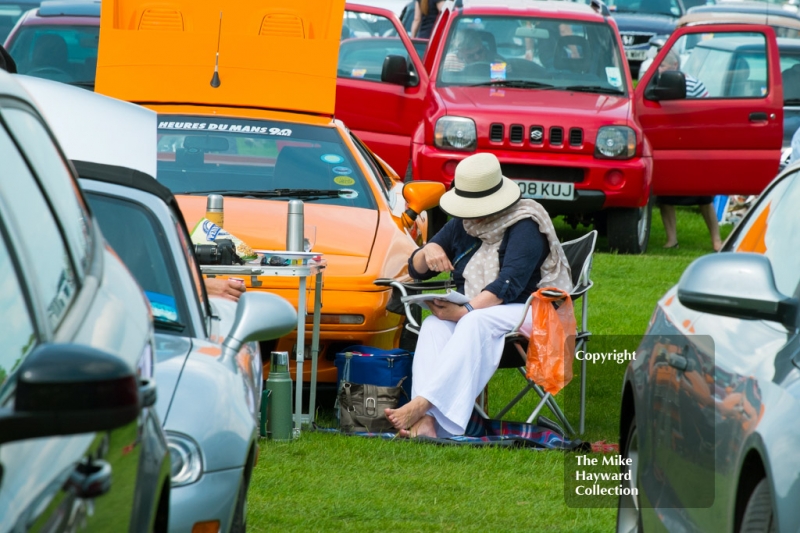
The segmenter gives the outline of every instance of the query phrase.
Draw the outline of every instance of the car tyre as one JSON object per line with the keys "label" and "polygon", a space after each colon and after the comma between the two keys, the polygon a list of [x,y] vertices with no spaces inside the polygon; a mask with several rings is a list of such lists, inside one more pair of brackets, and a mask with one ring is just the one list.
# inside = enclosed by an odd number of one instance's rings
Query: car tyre
{"label": "car tyre", "polygon": [[640,208],[630,208],[610,209],[607,214],[607,233],[609,247],[625,254],[641,254],[646,251],[650,233],[651,225],[652,205],[649,201],[648,204]]}
{"label": "car tyre", "polygon": [[[617,525],[616,529],[617,533],[643,533],[643,528],[639,495],[626,495],[620,494],[618,502]],[[632,459],[630,466],[623,466],[623,473],[631,472],[631,479],[627,483],[629,488],[638,490],[639,456],[639,441],[635,415],[630,422],[622,454],[623,459]]]}
{"label": "car tyre", "polygon": [[777,529],[773,513],[773,509],[771,497],[771,491],[768,480],[764,477],[756,486],[749,498],[747,504],[742,521],[742,525],[740,529],[740,533],[775,533]]}

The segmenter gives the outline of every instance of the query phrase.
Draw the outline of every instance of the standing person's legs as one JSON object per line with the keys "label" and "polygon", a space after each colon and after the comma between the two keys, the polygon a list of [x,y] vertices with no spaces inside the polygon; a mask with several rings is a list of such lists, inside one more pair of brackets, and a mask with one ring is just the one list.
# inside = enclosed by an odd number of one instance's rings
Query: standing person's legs
{"label": "standing person's legs", "polygon": [[435,354],[423,354],[424,360],[432,359],[436,362],[423,364],[432,373],[418,374],[416,357],[414,367],[412,399],[410,403],[397,410],[387,410],[387,415],[396,427],[402,430],[421,421],[416,434],[427,434],[433,426],[432,419],[423,419],[426,412],[434,417],[437,424],[445,432],[456,435],[463,434],[469,421],[474,402],[498,367],[503,348],[505,334],[513,328],[519,320],[523,309],[523,304],[510,304],[475,310],[467,314],[456,324],[451,336]]}
{"label": "standing person's legs", "polygon": [[713,248],[715,252],[720,250],[722,245],[718,221],[716,212],[712,203],[699,205],[700,211],[708,228],[711,238]]}
{"label": "standing person's legs", "polygon": [[659,206],[662,220],[666,234],[666,242],[663,248],[672,248],[678,245],[677,235],[676,211],[674,206],[662,203]]}

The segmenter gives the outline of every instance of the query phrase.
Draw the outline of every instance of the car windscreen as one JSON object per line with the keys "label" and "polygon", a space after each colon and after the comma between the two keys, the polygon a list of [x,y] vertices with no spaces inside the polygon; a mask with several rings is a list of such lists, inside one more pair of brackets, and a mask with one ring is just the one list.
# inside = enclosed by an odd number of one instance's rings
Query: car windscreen
{"label": "car windscreen", "polygon": [[145,293],[151,305],[155,328],[160,331],[191,335],[185,300],[178,292],[181,285],[166,234],[161,224],[147,208],[131,200],[126,200],[94,192],[86,191],[86,196],[103,234],[108,243],[131,272]]}
{"label": "car windscreen", "polygon": [[283,200],[298,199],[319,203],[373,209],[377,208],[372,191],[349,150],[336,129],[332,128],[284,122],[200,116],[160,115],[158,121],[158,146],[157,179],[176,194],[210,194]]}
{"label": "car windscreen", "polygon": [[17,64],[18,73],[72,84],[90,88],[94,87],[99,35],[99,26],[23,26],[8,47],[8,51]]}
{"label": "car windscreen", "polygon": [[31,4],[26,4],[11,2],[0,2],[0,45],[4,42],[8,35],[24,12],[33,7]]}
{"label": "car windscreen", "polygon": [[622,95],[626,93],[624,71],[615,33],[608,24],[535,17],[475,17],[461,16],[452,24],[440,63],[438,84],[448,86],[496,86],[537,89],[568,90]]}

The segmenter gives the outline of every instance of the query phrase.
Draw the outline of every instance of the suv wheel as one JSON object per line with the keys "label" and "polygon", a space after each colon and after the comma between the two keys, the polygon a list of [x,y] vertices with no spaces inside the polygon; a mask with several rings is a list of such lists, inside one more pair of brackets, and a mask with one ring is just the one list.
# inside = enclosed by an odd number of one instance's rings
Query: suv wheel
{"label": "suv wheel", "polygon": [[650,202],[645,206],[637,208],[612,209],[607,212],[607,231],[609,248],[617,249],[620,253],[633,254],[640,254],[646,251],[649,238],[651,223],[652,206]]}

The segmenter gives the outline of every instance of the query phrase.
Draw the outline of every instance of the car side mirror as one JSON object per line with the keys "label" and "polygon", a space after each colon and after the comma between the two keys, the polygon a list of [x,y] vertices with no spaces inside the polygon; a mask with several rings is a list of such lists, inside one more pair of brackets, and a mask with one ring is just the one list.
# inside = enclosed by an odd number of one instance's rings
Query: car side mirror
{"label": "car side mirror", "polygon": [[403,216],[404,223],[408,228],[415,221],[419,213],[437,206],[441,197],[445,192],[445,187],[443,183],[432,181],[412,181],[403,185],[402,193],[408,207]]}
{"label": "car side mirror", "polygon": [[384,61],[381,74],[381,81],[388,83],[400,85],[408,87],[413,85],[414,78],[410,72],[408,63],[405,57],[397,55],[387,55]]}
{"label": "car side mirror", "polygon": [[686,99],[686,79],[684,73],[677,71],[666,71],[656,76],[650,84],[645,94],[646,99],[655,101]]}
{"label": "car side mirror", "polygon": [[745,319],[760,319],[778,322],[791,329],[797,326],[798,309],[800,304],[797,299],[788,297],[779,292],[776,286],[770,260],[763,255],[754,253],[721,253],[702,257],[696,260],[686,269],[678,284],[678,300],[687,308],[706,313]]}
{"label": "car side mirror", "polygon": [[133,368],[125,361],[115,356],[87,346],[74,344],[46,344],[38,347],[23,360],[18,372],[13,409],[0,409],[0,444],[27,439],[105,431],[124,426],[136,420],[141,410],[139,381]]}
{"label": "car side mirror", "polygon": [[222,359],[233,358],[245,343],[253,341],[262,341],[276,339],[294,330],[297,325],[297,312],[288,301],[278,295],[255,292],[247,292],[239,299],[233,324],[222,346]]}

